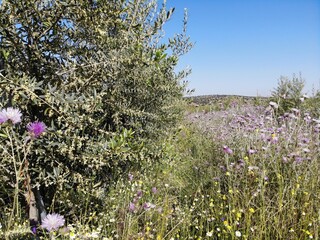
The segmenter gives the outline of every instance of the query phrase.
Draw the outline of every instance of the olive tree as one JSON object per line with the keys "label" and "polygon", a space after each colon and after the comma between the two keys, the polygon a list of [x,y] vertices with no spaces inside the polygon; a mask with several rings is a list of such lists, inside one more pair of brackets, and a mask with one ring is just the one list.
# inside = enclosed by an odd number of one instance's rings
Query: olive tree
{"label": "olive tree", "polygon": [[[148,148],[150,140],[160,137],[174,127],[181,116],[180,104],[185,90],[182,80],[190,71],[176,72],[175,68],[180,56],[188,52],[193,46],[186,34],[186,15],[181,33],[164,40],[164,26],[174,12],[173,8],[167,10],[165,1],[159,6],[156,0],[18,0],[3,0],[0,4],[0,108],[11,107],[19,108],[23,115],[23,122],[13,130],[23,137],[27,121],[43,121],[47,126],[47,134],[33,142],[31,151],[21,153],[24,159],[28,159],[28,174],[32,191],[37,199],[37,208],[44,208],[53,203],[65,203],[69,193],[77,193],[79,186],[85,186],[87,191],[94,191],[94,185],[106,191],[108,185],[129,168],[147,158],[155,160]],[[3,157],[1,161],[1,167],[7,169],[6,177],[0,180],[1,187],[10,188],[14,182],[15,172],[10,157]],[[8,138],[4,137],[0,139],[2,146],[8,146]],[[60,206],[60,211],[73,208],[73,206]],[[1,195],[1,199],[9,205],[10,200]],[[0,152],[2,157],[7,149],[2,148]],[[0,131],[4,132],[4,128],[0,123]],[[15,151],[19,152],[21,148],[16,147]]]}

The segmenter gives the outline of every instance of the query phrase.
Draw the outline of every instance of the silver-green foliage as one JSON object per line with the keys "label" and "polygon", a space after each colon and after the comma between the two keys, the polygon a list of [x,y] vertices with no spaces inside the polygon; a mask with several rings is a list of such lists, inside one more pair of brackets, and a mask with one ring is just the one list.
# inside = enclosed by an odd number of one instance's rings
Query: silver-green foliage
{"label": "silver-green foliage", "polygon": [[[98,183],[105,187],[117,176],[133,165],[139,164],[140,159],[153,159],[152,155],[142,143],[170,130],[181,116],[181,111],[179,107],[185,87],[181,81],[189,71],[175,72],[175,68],[181,55],[189,51],[192,46],[186,34],[184,25],[183,31],[167,41],[163,39],[164,33],[163,26],[170,18],[174,9],[166,10],[165,1],[160,8],[155,0],[114,0],[110,1],[98,0],[47,0],[3,0],[0,6],[0,107],[13,106],[22,110],[25,121],[42,120],[48,127],[47,135],[36,142],[29,154],[31,182],[35,186],[41,186],[47,189],[45,200],[57,199],[56,190],[63,187],[74,189],[80,184],[91,179],[93,183]],[[7,161],[1,160],[1,164]]]}
{"label": "silver-green foliage", "polygon": [[297,78],[297,76],[293,75],[292,80],[287,77],[281,76],[278,82],[278,86],[276,87],[272,93],[272,100],[277,103],[278,107],[278,114],[280,115],[291,110],[293,108],[297,108],[299,109],[302,104],[303,100],[302,101],[303,95],[303,90],[305,85],[305,81],[302,78],[300,74]]}
{"label": "silver-green foliage", "polygon": [[271,97],[272,101],[276,102],[278,106],[278,109],[276,109],[278,116],[283,115],[281,114],[287,113],[295,109],[299,110],[300,114],[306,114],[314,118],[319,118],[320,114],[320,91],[315,89],[311,95],[304,94],[303,92],[305,84],[304,80],[301,75],[298,76],[294,75],[291,79],[281,76],[278,82],[278,86],[274,90]]}

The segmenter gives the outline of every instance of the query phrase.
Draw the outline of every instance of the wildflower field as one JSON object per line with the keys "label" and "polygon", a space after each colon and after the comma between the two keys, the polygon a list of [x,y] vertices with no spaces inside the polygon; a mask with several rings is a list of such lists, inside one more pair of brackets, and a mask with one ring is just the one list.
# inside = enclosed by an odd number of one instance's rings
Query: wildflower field
{"label": "wildflower field", "polygon": [[178,62],[194,45],[187,34],[188,14],[185,10],[180,33],[165,36],[164,26],[174,13],[175,8],[167,8],[166,1],[138,0],[89,1],[85,0],[1,0],[0,5],[0,240],[68,239],[91,240],[203,239],[294,240],[319,239],[320,211],[320,91],[316,90],[308,96],[303,93],[304,81],[301,76],[281,77],[270,98],[226,96],[222,98],[184,98],[189,93],[185,79],[191,73],[188,68],[177,71]]}
{"label": "wildflower field", "polygon": [[[292,109],[282,115],[276,114],[280,106],[266,98],[247,100],[240,97],[227,97],[202,106],[185,105],[185,117],[176,131],[169,134],[165,141],[158,141],[155,145],[161,146],[161,156],[157,162],[146,161],[139,169],[134,168],[110,185],[108,192],[99,185],[86,189],[79,189],[82,199],[74,199],[74,204],[80,204],[81,213],[75,216],[70,212],[50,206],[48,215],[36,229],[31,229],[29,222],[23,219],[23,207],[13,205],[6,218],[2,218],[0,234],[2,238],[15,239],[52,239],[294,239],[319,239],[320,203],[319,178],[320,140],[320,119],[312,117],[310,113],[302,109]],[[22,114],[16,109],[4,109],[0,113],[2,137],[14,135]],[[41,122],[27,124],[26,131],[26,145],[46,135],[46,128]],[[66,195],[66,202],[61,198],[61,204],[71,204],[72,192],[60,191]],[[21,172],[26,173],[26,160],[16,163]],[[204,106],[217,109],[210,111],[203,110]],[[9,141],[16,141],[16,136],[11,136]],[[97,197],[100,201],[94,202]]]}

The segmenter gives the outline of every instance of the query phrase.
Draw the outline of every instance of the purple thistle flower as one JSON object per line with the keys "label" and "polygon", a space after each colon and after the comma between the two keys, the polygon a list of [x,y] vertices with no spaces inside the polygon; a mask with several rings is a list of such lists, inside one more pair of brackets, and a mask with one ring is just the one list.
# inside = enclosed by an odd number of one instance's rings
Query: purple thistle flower
{"label": "purple thistle flower", "polygon": [[277,134],[272,133],[271,136],[268,137],[267,140],[268,141],[274,144],[278,142],[279,140],[277,136],[275,135]]}
{"label": "purple thistle flower", "polygon": [[306,122],[307,123],[311,123],[312,119],[311,116],[307,115],[305,115],[304,119]]}
{"label": "purple thistle flower", "polygon": [[7,121],[7,117],[5,113],[5,112],[4,108],[0,113],[0,124],[5,123]]}
{"label": "purple thistle flower", "polygon": [[257,150],[249,149],[248,151],[249,156],[250,155],[251,155],[257,152],[255,151]]}
{"label": "purple thistle flower", "polygon": [[143,193],[142,190],[138,190],[136,196],[139,198],[141,198]]}
{"label": "purple thistle flower", "polygon": [[309,153],[310,151],[310,149],[306,148],[304,148],[302,149],[304,153]]}
{"label": "purple thistle flower", "polygon": [[296,156],[295,158],[295,162],[299,164],[303,162],[303,158],[299,156]]}
{"label": "purple thistle flower", "polygon": [[42,228],[43,228],[49,231],[50,232],[58,229],[63,226],[64,226],[65,220],[63,216],[59,214],[54,213],[52,214],[48,214],[42,221],[42,225],[41,223]]}
{"label": "purple thistle flower", "polygon": [[152,189],[151,189],[153,194],[156,194],[158,191],[156,187],[152,187]]}
{"label": "purple thistle flower", "polygon": [[46,125],[42,122],[34,121],[36,122],[29,123],[27,126],[28,131],[32,136],[36,138],[40,136],[46,129]]}
{"label": "purple thistle flower", "polygon": [[31,230],[33,234],[37,234],[37,227],[36,226],[32,226]]}
{"label": "purple thistle flower", "polygon": [[10,120],[13,124],[15,124],[21,122],[21,117],[22,115],[19,109],[15,109],[15,108],[10,107],[6,109],[3,109],[0,113],[0,123],[4,123]]}
{"label": "purple thistle flower", "polygon": [[129,212],[134,212],[135,210],[135,204],[131,202],[129,204]]}
{"label": "purple thistle flower", "polygon": [[133,179],[133,176],[130,172],[128,175],[129,182],[130,181],[134,180]]}
{"label": "purple thistle flower", "polygon": [[156,207],[154,204],[147,202],[146,201],[143,205],[143,209],[146,211],[150,211],[148,210],[152,209]]}
{"label": "purple thistle flower", "polygon": [[236,168],[238,170],[242,168],[243,166],[244,168],[245,162],[245,161],[241,159],[237,161]]}
{"label": "purple thistle flower", "polygon": [[223,146],[223,151],[228,154],[232,154],[234,152],[227,146]]}

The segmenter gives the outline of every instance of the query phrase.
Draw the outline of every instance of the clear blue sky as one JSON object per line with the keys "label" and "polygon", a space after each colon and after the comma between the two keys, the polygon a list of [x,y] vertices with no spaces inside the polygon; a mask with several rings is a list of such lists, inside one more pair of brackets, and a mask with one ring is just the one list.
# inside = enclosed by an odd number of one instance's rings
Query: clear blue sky
{"label": "clear blue sky", "polygon": [[182,57],[179,67],[188,66],[192,67],[192,74],[188,77],[189,83],[189,88],[196,88],[194,95],[215,94],[232,94],[254,96],[268,96],[276,86],[281,75],[291,77],[295,73],[301,73],[306,82],[305,92],[311,93],[312,86],[320,90],[320,0],[167,0],[167,7],[175,6],[176,10],[171,20],[164,26],[168,36],[172,36],[174,32],[179,32],[182,26],[183,12],[186,7],[189,14],[188,33],[196,46],[186,55]]}

